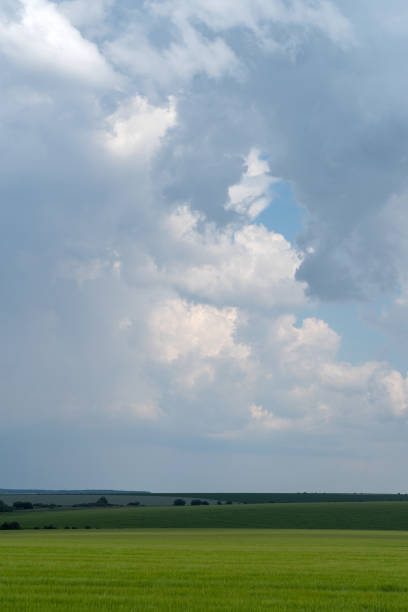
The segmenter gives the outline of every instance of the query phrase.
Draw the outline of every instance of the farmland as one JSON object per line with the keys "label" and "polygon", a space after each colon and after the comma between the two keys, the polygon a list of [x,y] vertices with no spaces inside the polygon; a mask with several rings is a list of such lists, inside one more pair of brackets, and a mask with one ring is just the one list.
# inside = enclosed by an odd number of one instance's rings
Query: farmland
{"label": "farmland", "polygon": [[0,598],[2,612],[21,610],[28,612],[92,610],[106,611],[157,610],[238,610],[282,610],[289,611],[368,610],[387,611],[408,609],[408,533],[398,532],[233,530],[152,530],[87,531],[25,531],[0,533]]}
{"label": "farmland", "polygon": [[52,524],[59,528],[67,527],[118,528],[232,528],[283,529],[338,529],[377,530],[408,530],[408,502],[358,502],[352,503],[340,502],[322,503],[289,504],[220,505],[190,507],[92,508],[18,511],[0,514],[0,521],[18,521],[23,528],[32,528]]}
{"label": "farmland", "polygon": [[[84,493],[78,494],[73,493],[59,494],[61,493],[47,494],[17,493],[13,494],[0,494],[0,499],[9,506],[18,501],[26,501],[35,504],[54,504],[64,507],[71,507],[80,504],[95,503],[101,497],[101,493],[95,494],[88,494]],[[179,495],[131,494],[120,494],[116,493],[110,494],[108,493],[103,495],[107,500],[109,504],[121,506],[125,506],[130,503],[137,503],[147,506],[170,506]],[[182,497],[186,500],[186,503],[190,503],[192,498],[190,493]],[[212,498],[207,501],[210,503],[216,503],[215,499]]]}

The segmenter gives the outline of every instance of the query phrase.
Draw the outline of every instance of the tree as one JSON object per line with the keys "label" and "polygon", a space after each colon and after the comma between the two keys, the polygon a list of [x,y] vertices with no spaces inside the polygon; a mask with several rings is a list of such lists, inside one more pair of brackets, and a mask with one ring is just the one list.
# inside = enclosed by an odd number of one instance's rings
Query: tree
{"label": "tree", "polygon": [[21,525],[16,521],[11,521],[13,522],[4,522],[4,523],[0,525],[0,529],[3,530],[12,530],[21,529]]}
{"label": "tree", "polygon": [[13,507],[16,509],[22,509],[26,510],[28,509],[32,510],[33,509],[33,505],[31,502],[23,501],[17,501],[13,503]]}

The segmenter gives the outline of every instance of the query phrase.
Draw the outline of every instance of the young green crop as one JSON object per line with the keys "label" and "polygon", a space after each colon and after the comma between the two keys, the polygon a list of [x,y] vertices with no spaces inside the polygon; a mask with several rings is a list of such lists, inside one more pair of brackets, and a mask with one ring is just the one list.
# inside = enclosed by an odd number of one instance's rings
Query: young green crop
{"label": "young green crop", "polygon": [[0,599],[2,612],[23,612],[134,611],[264,611],[300,611],[359,610],[388,611],[408,609],[408,534],[391,532],[232,530],[144,530],[89,531],[58,531],[2,532],[0,536]]}
{"label": "young green crop", "polygon": [[316,529],[375,529],[408,530],[408,502],[362,502],[346,503],[273,504],[182,507],[140,508],[95,508],[45,511],[41,510],[6,513],[1,514],[0,521],[16,520],[25,528],[41,527],[52,524],[59,528],[70,526],[82,528],[88,525],[93,528],[156,528],[160,527],[175,528],[181,527],[200,528],[275,528]]}

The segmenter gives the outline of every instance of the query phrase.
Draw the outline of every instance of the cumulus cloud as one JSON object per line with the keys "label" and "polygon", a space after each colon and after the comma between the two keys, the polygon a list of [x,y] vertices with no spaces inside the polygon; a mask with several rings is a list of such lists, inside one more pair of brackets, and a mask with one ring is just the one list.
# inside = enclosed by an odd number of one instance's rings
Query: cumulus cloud
{"label": "cumulus cloud", "polygon": [[[380,355],[360,360],[341,348],[347,325],[325,322],[320,300],[342,301],[373,298],[377,290],[391,293],[374,324],[400,341],[407,338],[406,149],[407,122],[405,87],[401,62],[406,44],[395,23],[403,4],[384,9],[377,0],[363,5],[322,1],[193,1],[137,3],[27,0],[1,3],[0,18],[2,91],[0,122],[3,164],[0,169],[2,310],[1,403],[2,422],[15,448],[23,424],[60,432],[62,438],[71,426],[70,457],[81,434],[86,449],[105,427],[115,458],[123,450],[132,483],[135,447],[150,443],[158,454],[155,477],[163,471],[163,447],[200,449],[203,466],[220,450],[234,448],[234,463],[251,457],[254,474],[271,467],[270,454],[298,453],[303,463],[311,453],[336,457],[349,475],[353,472],[337,457],[378,456],[397,454],[395,440],[405,444],[404,429],[408,413],[408,382],[404,370]],[[306,226],[295,239],[285,233],[297,205],[273,194],[277,181],[291,182],[294,198],[306,213]],[[331,483],[330,476],[315,481],[317,489]],[[279,460],[279,472],[289,477],[292,472]],[[26,457],[26,471],[32,475],[34,462]]]}
{"label": "cumulus cloud", "polygon": [[303,284],[295,280],[296,271],[301,264],[301,256],[283,236],[267,229],[261,225],[247,224],[227,226],[221,229],[206,221],[205,217],[193,211],[187,205],[181,205],[166,220],[169,240],[174,240],[180,255],[173,263],[169,262],[163,266],[163,280],[169,279],[176,287],[189,293],[218,303],[241,304],[257,304],[262,307],[270,307],[286,305],[300,305],[305,301]]}
{"label": "cumulus cloud", "polygon": [[167,131],[176,124],[177,116],[174,98],[170,98],[167,106],[159,107],[151,105],[145,97],[136,96],[121,104],[114,113],[106,117],[107,129],[102,136],[102,140],[107,149],[114,155],[124,158],[135,155],[140,157],[144,160],[148,160],[158,148]]}
{"label": "cumulus cloud", "polygon": [[248,357],[248,348],[242,345],[236,345],[233,338],[235,328],[237,320],[237,310],[232,308],[218,309],[214,307],[201,304],[188,304],[185,300],[173,299],[166,302],[155,309],[150,316],[150,324],[152,332],[155,359],[170,363],[178,359],[183,358],[195,353],[204,358],[213,358],[225,355],[239,359]]}
{"label": "cumulus cloud", "polygon": [[112,86],[118,81],[112,69],[100,53],[96,45],[84,38],[58,10],[54,4],[45,0],[21,0],[18,13],[9,19],[3,17],[0,21],[0,48],[3,54],[7,55],[15,64],[30,71],[35,71],[40,75],[44,73],[50,73],[65,78],[76,79],[84,85],[90,84],[95,85]]}

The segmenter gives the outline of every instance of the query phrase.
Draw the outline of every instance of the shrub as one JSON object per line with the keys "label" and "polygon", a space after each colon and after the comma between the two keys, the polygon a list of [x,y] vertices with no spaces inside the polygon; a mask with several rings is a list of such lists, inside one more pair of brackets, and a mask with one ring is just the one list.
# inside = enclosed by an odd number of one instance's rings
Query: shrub
{"label": "shrub", "polygon": [[28,510],[28,509],[32,510],[34,506],[33,505],[31,502],[21,501],[17,501],[13,503],[13,507],[17,510],[17,509],[21,509]]}
{"label": "shrub", "polygon": [[184,506],[186,505],[186,501],[185,500],[181,498],[178,498],[174,500],[173,505],[176,506]]}
{"label": "shrub", "polygon": [[12,507],[7,505],[6,503],[1,500],[0,501],[0,512],[9,512],[13,510],[13,508]]}
{"label": "shrub", "polygon": [[1,530],[16,530],[21,529],[21,525],[16,521],[11,521],[13,522],[4,522],[0,527]]}
{"label": "shrub", "polygon": [[42,528],[45,529],[56,529],[56,526],[52,524],[48,524],[50,525],[46,525]]}
{"label": "shrub", "polygon": [[190,504],[191,506],[195,506],[202,505],[202,501],[199,499],[192,499]]}
{"label": "shrub", "polygon": [[129,506],[140,506],[140,502],[138,501],[134,502],[130,502],[126,505]]}

